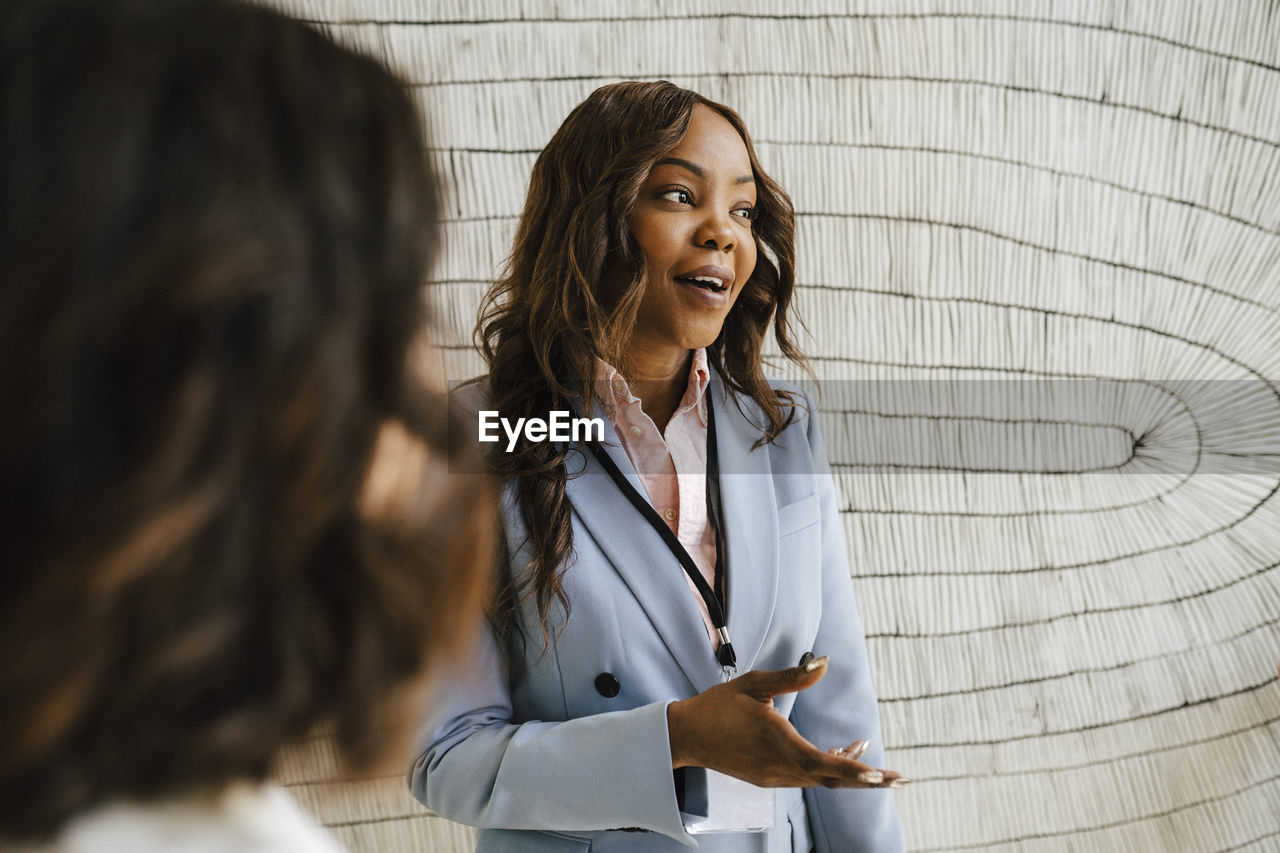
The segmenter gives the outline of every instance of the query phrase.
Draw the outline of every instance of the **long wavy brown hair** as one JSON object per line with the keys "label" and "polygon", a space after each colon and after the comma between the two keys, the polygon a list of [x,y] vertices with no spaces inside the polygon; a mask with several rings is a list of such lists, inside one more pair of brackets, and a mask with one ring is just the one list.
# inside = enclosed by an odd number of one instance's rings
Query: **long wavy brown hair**
{"label": "long wavy brown hair", "polygon": [[[595,359],[621,366],[646,285],[643,259],[628,228],[631,216],[652,166],[684,138],[694,106],[704,104],[727,119],[745,142],[756,184],[758,216],[751,228],[759,251],[757,264],[708,353],[709,361],[735,395],[751,399],[763,414],[761,443],[774,440],[794,417],[794,398],[769,386],[762,369],[762,346],[770,325],[784,357],[808,367],[793,339],[788,313],[794,290],[794,210],[787,193],[761,168],[744,123],[734,110],[666,81],[617,83],[600,87],[571,112],[536,161],[512,251],[503,274],[488,293],[477,325],[477,338],[489,369],[488,382],[492,405],[506,417],[545,417],[549,410],[593,410]],[[491,452],[492,470],[512,481],[531,556],[526,566],[512,566],[496,600],[495,622],[506,637],[522,632],[517,613],[524,602],[533,599],[545,645],[554,603],[570,610],[562,579],[572,555],[572,527],[566,489],[571,456],[582,450],[521,439],[513,452]],[[516,553],[523,543],[508,542],[508,553]]]}
{"label": "long wavy brown hair", "polygon": [[446,474],[448,424],[457,421],[417,367],[425,324],[421,289],[435,247],[439,188],[426,162],[418,113],[406,86],[379,64],[274,11],[231,0],[8,0],[0,6],[0,427],[0,728],[0,837],[48,836],[71,817],[106,802],[182,795],[268,775],[282,745],[326,731],[353,766],[391,755],[420,708],[425,670],[483,614],[496,523],[492,489],[483,478]]}

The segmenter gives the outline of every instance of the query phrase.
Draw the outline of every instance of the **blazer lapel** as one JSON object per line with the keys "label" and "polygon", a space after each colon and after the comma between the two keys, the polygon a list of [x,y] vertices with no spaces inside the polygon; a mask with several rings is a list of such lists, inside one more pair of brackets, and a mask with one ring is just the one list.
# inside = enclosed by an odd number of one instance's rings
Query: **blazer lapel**
{"label": "blazer lapel", "polygon": [[717,457],[719,462],[726,555],[727,617],[729,632],[737,655],[739,673],[754,668],[772,619],[779,578],[778,527],[776,499],[767,447],[751,448],[762,435],[760,426],[751,424],[730,398],[726,384],[714,373],[708,391],[712,396],[717,432]]}
{"label": "blazer lapel", "polygon": [[[585,469],[581,475],[568,481],[566,491],[574,512],[634,595],[660,637],[696,692],[701,692],[723,680],[721,669],[715,659],[700,611],[685,578],[684,570],[659,535],[622,493],[591,452],[584,450]],[[630,460],[609,426],[606,430],[605,450],[641,496],[647,494]],[[603,410],[598,408],[592,416],[605,418]]]}

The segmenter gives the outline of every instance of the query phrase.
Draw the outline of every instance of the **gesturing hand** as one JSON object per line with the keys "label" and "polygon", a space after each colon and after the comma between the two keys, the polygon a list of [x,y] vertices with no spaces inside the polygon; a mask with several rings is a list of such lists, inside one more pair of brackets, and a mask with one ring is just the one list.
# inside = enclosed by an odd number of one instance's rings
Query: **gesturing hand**
{"label": "gesturing hand", "polygon": [[794,692],[814,686],[826,673],[826,656],[804,665],[777,671],[753,671],[667,707],[673,767],[696,766],[712,769],[762,787],[901,787],[907,781],[894,771],[878,770],[856,760],[866,748],[866,741],[856,741],[847,747],[824,752],[805,740],[775,708],[771,697],[782,693]]}

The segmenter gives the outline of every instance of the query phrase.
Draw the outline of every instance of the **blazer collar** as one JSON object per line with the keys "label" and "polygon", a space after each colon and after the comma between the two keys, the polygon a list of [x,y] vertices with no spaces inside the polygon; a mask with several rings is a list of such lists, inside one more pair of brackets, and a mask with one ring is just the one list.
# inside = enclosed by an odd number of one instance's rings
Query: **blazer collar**
{"label": "blazer collar", "polygon": [[[725,544],[727,553],[728,629],[737,654],[739,673],[753,669],[773,616],[779,572],[776,499],[772,485],[769,453],[765,447],[751,449],[762,433],[739,412],[725,383],[714,373],[708,390],[715,408]],[[723,681],[722,671],[713,654],[698,605],[681,567],[663,541],[622,494],[592,454],[586,452],[583,474],[568,481],[566,494],[583,525],[631,591],[697,693]],[[603,449],[641,495],[646,494],[634,466],[616,438],[607,436]],[[596,417],[605,413],[597,406]]]}

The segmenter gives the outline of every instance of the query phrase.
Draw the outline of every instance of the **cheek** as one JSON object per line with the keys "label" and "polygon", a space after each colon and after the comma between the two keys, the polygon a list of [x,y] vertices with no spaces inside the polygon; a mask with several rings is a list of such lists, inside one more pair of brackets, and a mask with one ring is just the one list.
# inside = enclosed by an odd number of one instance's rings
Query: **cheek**
{"label": "cheek", "polygon": [[674,262],[684,244],[672,223],[641,215],[633,216],[631,224],[632,238],[643,259],[645,266],[652,271],[660,271]]}
{"label": "cheek", "polygon": [[738,260],[735,276],[741,281],[745,282],[753,273],[757,262],[758,254],[758,249],[753,237],[752,239],[743,243],[743,250]]}

